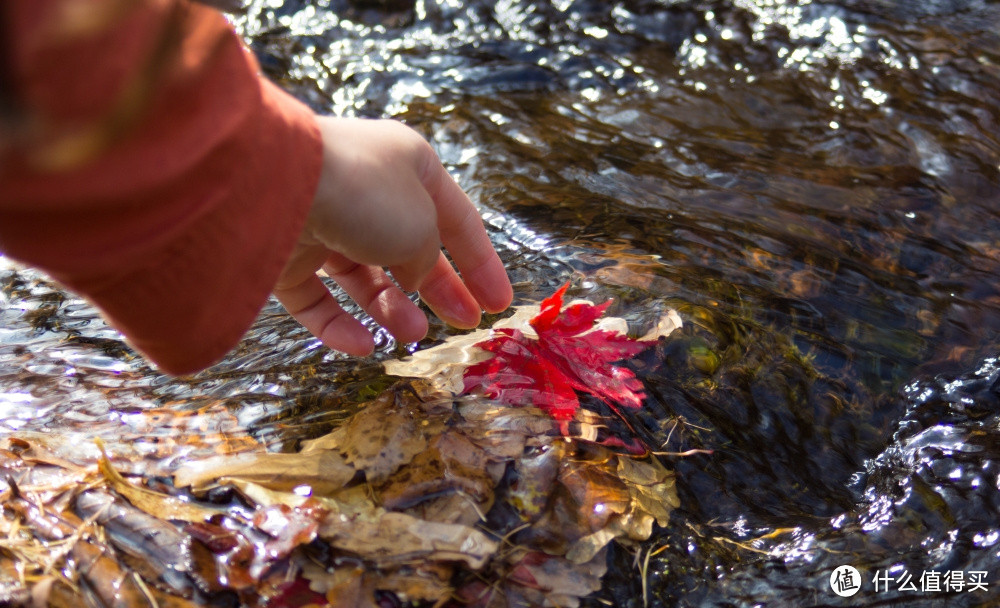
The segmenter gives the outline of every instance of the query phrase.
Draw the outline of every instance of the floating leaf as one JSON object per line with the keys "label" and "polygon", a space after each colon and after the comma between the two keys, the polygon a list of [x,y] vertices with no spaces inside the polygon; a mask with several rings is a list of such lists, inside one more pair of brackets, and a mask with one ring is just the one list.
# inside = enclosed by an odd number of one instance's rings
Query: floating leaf
{"label": "floating leaf", "polygon": [[451,394],[461,393],[464,388],[463,374],[466,367],[490,358],[489,354],[475,345],[488,339],[494,330],[508,328],[532,332],[529,323],[531,318],[538,314],[540,308],[536,305],[515,307],[514,314],[495,323],[492,328],[475,330],[471,332],[450,337],[441,344],[418,351],[404,359],[385,361],[384,366],[386,373],[396,376],[425,379],[435,388]]}
{"label": "floating leaf", "polygon": [[[623,338],[628,332],[627,322],[622,318],[602,316],[607,304],[598,306],[585,300],[576,300],[567,305],[564,320],[558,321],[556,297],[560,303],[565,287],[555,296],[546,300],[546,311],[543,318],[552,320],[536,322],[532,320],[543,314],[541,305],[514,306],[514,314],[498,321],[489,329],[481,329],[448,338],[443,343],[421,350],[401,360],[390,360],[384,363],[386,373],[396,376],[427,379],[433,387],[454,394],[465,392],[467,384],[463,377],[467,368],[492,359],[492,354],[479,346],[500,333],[510,335],[514,331],[520,332],[524,339],[533,340],[540,339],[532,323],[543,325],[548,333],[557,332],[565,333],[576,327],[582,328],[581,333],[588,331],[602,331]],[[666,311],[644,335],[634,342],[647,343],[668,335],[683,325],[679,316],[673,309]],[[584,327],[591,317],[597,317],[591,326]]]}
{"label": "floating leaf", "polygon": [[616,332],[593,328],[611,302],[596,306],[586,302],[579,302],[562,309],[563,296],[568,283],[542,302],[539,314],[529,322],[537,335],[535,339],[516,329],[496,329],[493,337],[476,345],[493,354],[492,359],[469,366],[465,372],[464,392],[477,392],[509,405],[530,405],[541,408],[558,421],[570,421],[580,406],[576,392],[591,394],[601,399],[617,412],[619,407],[639,408],[644,395],[641,383],[631,371],[612,363],[638,354],[650,346],[652,342],[635,340]]}

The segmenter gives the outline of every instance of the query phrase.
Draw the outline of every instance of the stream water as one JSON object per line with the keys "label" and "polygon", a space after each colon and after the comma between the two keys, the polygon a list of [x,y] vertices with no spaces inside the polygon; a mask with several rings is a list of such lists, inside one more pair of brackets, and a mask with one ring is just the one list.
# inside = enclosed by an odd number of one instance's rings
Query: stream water
{"label": "stream water", "polygon": [[[426,135],[481,210],[515,284],[516,303],[536,302],[570,279],[574,296],[617,300],[610,311],[641,329],[668,308],[678,309],[686,327],[631,364],[650,396],[634,424],[666,451],[713,450],[675,460],[681,504],[670,526],[637,550],[615,549],[605,587],[587,606],[985,606],[1000,603],[1000,112],[1000,4],[986,0],[704,1],[636,1],[254,0],[236,22],[268,74],[318,110],[348,115],[398,117]],[[0,432],[44,433],[84,444],[94,435],[135,454],[137,465],[152,470],[253,437],[280,451],[326,431],[390,383],[378,361],[414,350],[380,333],[377,356],[361,361],[326,352],[272,302],[228,360],[197,376],[173,380],[148,369],[86,303],[32,272],[7,264],[0,272]],[[860,592],[841,598],[831,587],[831,574],[844,564],[860,570]],[[451,333],[435,322],[425,346]]]}

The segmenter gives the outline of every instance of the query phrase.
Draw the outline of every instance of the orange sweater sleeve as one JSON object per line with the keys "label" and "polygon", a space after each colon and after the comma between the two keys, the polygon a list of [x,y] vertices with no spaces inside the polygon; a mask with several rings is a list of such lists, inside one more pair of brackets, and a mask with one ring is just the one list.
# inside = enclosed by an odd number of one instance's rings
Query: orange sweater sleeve
{"label": "orange sweater sleeve", "polygon": [[3,3],[8,69],[18,115],[8,123],[0,142],[0,249],[8,256],[40,268],[62,284],[90,299],[133,345],[166,372],[178,374],[201,370],[226,354],[248,328],[266,300],[304,224],[318,180],[322,155],[320,136],[312,112],[259,75],[257,65],[224,18],[214,10],[182,0],[10,0]]}

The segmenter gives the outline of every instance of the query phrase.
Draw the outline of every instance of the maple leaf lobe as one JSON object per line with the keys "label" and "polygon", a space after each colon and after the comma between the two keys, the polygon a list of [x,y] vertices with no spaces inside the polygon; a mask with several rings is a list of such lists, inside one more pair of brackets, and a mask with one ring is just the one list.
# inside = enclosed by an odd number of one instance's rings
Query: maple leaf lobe
{"label": "maple leaf lobe", "polygon": [[563,297],[568,287],[568,282],[541,303],[540,313],[529,321],[539,338],[534,339],[517,330],[498,329],[495,336],[475,345],[495,355],[491,359],[469,366],[464,375],[464,393],[477,392],[510,405],[539,407],[557,421],[570,421],[580,406],[578,393],[594,395],[620,414],[618,407],[639,408],[644,397],[642,384],[631,370],[612,363],[638,354],[650,346],[653,342],[635,340],[611,331],[591,330],[611,304],[610,300],[602,304],[578,303],[562,308]]}

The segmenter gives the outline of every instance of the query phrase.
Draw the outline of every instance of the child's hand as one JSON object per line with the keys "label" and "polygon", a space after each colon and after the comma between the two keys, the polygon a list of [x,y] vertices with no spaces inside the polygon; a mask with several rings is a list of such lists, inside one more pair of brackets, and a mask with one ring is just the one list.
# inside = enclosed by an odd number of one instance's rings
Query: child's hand
{"label": "child's hand", "polygon": [[[480,323],[481,309],[499,313],[511,303],[512,289],[502,264],[489,239],[476,208],[444,168],[430,146],[417,132],[395,121],[355,119],[318,118],[324,144],[323,170],[305,229],[273,293],[301,324],[331,348],[355,355],[369,355],[375,346],[370,332],[357,320],[344,312],[316,274],[322,267],[359,305],[401,342],[414,342],[425,336],[428,325],[424,315],[389,278],[386,269],[403,289],[419,291],[421,299],[441,318],[455,327],[470,328]],[[442,243],[462,274],[460,278],[441,250]]]}

